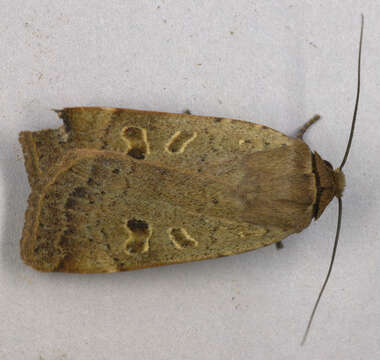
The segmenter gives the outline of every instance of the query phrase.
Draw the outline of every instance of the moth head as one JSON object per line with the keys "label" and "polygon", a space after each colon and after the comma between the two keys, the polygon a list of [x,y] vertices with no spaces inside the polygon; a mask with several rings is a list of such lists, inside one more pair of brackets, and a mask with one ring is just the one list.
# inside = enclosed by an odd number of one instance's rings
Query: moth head
{"label": "moth head", "polygon": [[329,161],[325,160],[324,161],[324,162],[329,169],[332,170],[332,173],[334,181],[334,187],[335,191],[334,195],[339,198],[343,196],[343,194],[345,186],[345,178],[344,174],[340,168],[333,170],[333,167]]}
{"label": "moth head", "polygon": [[314,169],[316,177],[317,193],[317,200],[315,206],[314,215],[317,220],[321,215],[327,206],[335,196],[339,198],[342,197],[345,185],[345,177],[343,173],[340,168],[334,170],[331,164],[327,161],[322,159],[319,154],[315,152],[313,155],[314,159]]}
{"label": "moth head", "polygon": [[343,172],[338,168],[333,171],[334,180],[335,184],[335,196],[339,198],[343,196],[343,192],[345,187],[345,176]]}

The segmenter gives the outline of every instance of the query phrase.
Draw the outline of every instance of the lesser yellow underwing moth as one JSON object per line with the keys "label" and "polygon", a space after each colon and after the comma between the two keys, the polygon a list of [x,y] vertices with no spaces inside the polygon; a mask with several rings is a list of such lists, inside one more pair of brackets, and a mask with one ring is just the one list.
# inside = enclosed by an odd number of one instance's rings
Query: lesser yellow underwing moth
{"label": "lesser yellow underwing moth", "polygon": [[301,140],[284,135],[265,126],[231,119],[108,108],[78,108],[64,108],[59,114],[65,122],[62,129],[20,133],[20,140],[23,147],[29,179],[32,189],[21,246],[21,255],[26,263],[41,271],[61,271],[85,273],[122,271],[213,258],[241,253],[278,242],[291,234],[301,231],[309,225],[313,217],[318,218],[335,195],[341,196],[345,178],[340,170],[335,171]]}
{"label": "lesser yellow underwing moth", "polygon": [[[335,170],[302,140],[303,133],[318,117],[308,122],[296,139],[265,126],[233,119],[99,107],[66,108],[57,112],[65,124],[57,130],[24,131],[20,135],[31,191],[21,243],[21,256],[25,263],[40,271],[52,271],[86,273],[115,272],[208,259],[237,254],[279,242],[291,234],[299,232],[306,228],[314,218],[319,218],[334,196],[338,197],[340,214],[342,206],[341,198],[345,183],[342,171],[351,145],[359,98],[360,71],[359,70],[357,98],[349,143],[342,165]],[[337,240],[340,226],[339,216]]]}

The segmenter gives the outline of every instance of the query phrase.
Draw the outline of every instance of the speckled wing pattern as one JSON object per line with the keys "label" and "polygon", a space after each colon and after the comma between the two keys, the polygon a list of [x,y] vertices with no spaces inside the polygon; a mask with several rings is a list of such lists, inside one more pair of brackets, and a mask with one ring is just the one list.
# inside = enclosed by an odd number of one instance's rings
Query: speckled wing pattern
{"label": "speckled wing pattern", "polygon": [[[302,230],[311,220],[316,195],[311,153],[306,144],[267,127],[233,119],[110,108],[67,108],[57,112],[65,124],[59,129],[20,133],[30,185],[32,187],[21,244],[21,256],[26,263],[41,271],[57,271],[86,273],[122,271],[226,256],[253,250],[279,241],[291,234]],[[294,186],[304,189],[302,193],[282,190]],[[274,155],[277,159],[272,166],[265,166]],[[285,216],[281,211],[284,206],[287,210]]]}

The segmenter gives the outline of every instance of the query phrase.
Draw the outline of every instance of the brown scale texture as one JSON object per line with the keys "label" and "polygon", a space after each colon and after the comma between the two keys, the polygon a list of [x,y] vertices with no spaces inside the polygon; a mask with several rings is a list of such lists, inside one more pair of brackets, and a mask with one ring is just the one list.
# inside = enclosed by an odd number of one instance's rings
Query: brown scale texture
{"label": "brown scale texture", "polygon": [[58,112],[64,121],[64,128],[20,133],[30,185],[32,186],[21,245],[21,255],[25,263],[39,270],[87,273],[102,272],[113,272],[186,262],[237,254],[269,245],[307,227],[312,219],[317,196],[316,179],[313,169],[313,155],[305,143],[263,126],[238,120],[109,108],[69,108]]}

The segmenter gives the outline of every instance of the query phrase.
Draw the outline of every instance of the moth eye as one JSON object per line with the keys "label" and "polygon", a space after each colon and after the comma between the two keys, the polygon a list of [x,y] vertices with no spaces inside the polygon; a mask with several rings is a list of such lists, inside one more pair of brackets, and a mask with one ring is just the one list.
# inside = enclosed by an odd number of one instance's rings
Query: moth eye
{"label": "moth eye", "polygon": [[128,145],[128,149],[127,154],[132,157],[136,159],[141,160],[145,159],[146,155],[149,154],[149,145],[147,140],[146,129],[135,127],[127,127],[122,130],[122,136]]}
{"label": "moth eye", "polygon": [[177,249],[182,250],[186,248],[192,248],[198,246],[198,242],[191,237],[184,228],[170,228],[169,231],[169,236],[172,242]]}
{"label": "moth eye", "polygon": [[324,160],[324,162],[329,168],[333,169],[333,165],[332,167],[331,163],[326,160]]}
{"label": "moth eye", "polygon": [[146,221],[133,218],[127,222],[127,228],[129,235],[126,244],[126,252],[130,255],[134,255],[144,253],[149,250],[149,239],[152,232],[149,225]]}
{"label": "moth eye", "polygon": [[172,154],[175,153],[180,153],[184,152],[185,148],[197,137],[197,133],[195,132],[183,131],[177,131],[171,138],[167,144],[166,147],[166,151]]}

